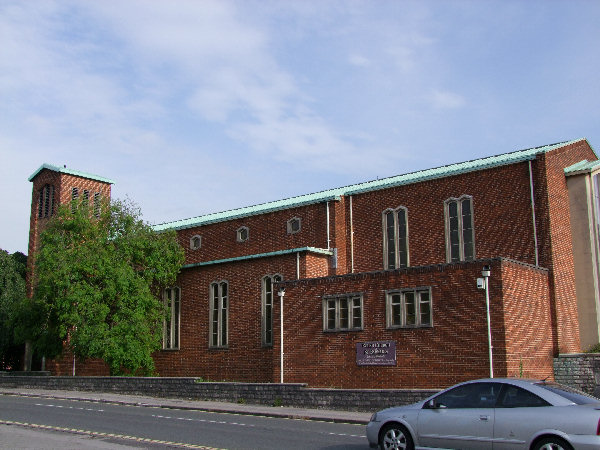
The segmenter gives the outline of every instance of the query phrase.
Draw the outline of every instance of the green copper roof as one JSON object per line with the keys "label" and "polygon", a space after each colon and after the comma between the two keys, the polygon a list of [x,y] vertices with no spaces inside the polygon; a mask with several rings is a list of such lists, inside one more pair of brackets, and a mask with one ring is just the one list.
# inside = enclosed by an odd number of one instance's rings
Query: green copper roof
{"label": "green copper roof", "polygon": [[71,169],[65,167],[61,167],[48,164],[42,164],[28,179],[28,181],[32,181],[42,170],[47,169],[55,172],[67,174],[98,181],[110,184],[114,184],[114,181],[110,180],[110,179],[87,173]]}
{"label": "green copper roof", "polygon": [[245,217],[301,206],[328,201],[337,200],[342,196],[357,194],[451,176],[535,159],[538,154],[545,153],[586,139],[579,139],[502,154],[410,173],[356,184],[348,186],[276,201],[217,213],[155,225],[154,229],[158,231],[168,229],[178,230]]}
{"label": "green copper roof", "polygon": [[592,161],[584,160],[575,164],[564,169],[565,175],[572,175],[582,173],[588,173],[600,168],[600,160]]}
{"label": "green copper roof", "polygon": [[309,252],[329,256],[333,256],[333,251],[314,247],[304,247],[300,248],[296,248],[257,254],[248,255],[242,256],[202,262],[189,264],[182,266],[183,269],[226,263],[240,261],[276,256],[305,252]]}

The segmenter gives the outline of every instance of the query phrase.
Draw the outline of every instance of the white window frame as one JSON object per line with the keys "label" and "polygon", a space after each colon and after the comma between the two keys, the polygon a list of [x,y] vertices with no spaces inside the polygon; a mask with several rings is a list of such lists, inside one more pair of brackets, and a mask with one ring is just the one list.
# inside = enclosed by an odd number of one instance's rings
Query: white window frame
{"label": "white window frame", "polygon": [[163,304],[166,311],[166,315],[163,322],[163,350],[176,350],[180,348],[180,328],[181,306],[181,289],[178,287],[171,287],[173,288],[168,288],[163,291]]}
{"label": "white window frame", "polygon": [[229,283],[224,280],[221,281],[216,281],[210,284],[209,300],[210,302],[209,309],[210,313],[209,318],[209,348],[228,348],[228,339],[229,325],[228,321],[229,315]]}
{"label": "white window frame", "polygon": [[[249,240],[249,229],[247,226],[243,226],[239,228],[238,228],[236,232],[236,238],[237,242],[245,242]],[[244,239],[243,235],[244,231],[246,235]]]}
{"label": "white window frame", "polygon": [[283,280],[283,277],[279,274],[275,274],[273,275],[267,275],[262,278],[261,283],[261,301],[262,329],[261,336],[262,346],[267,347],[272,347],[274,338],[273,331],[273,309],[276,296],[273,286],[274,284]]}
{"label": "white window frame", "polygon": [[[463,195],[457,198],[449,198],[444,202],[445,218],[446,248],[447,262],[449,263],[476,259],[475,233],[473,196],[467,195]],[[458,242],[454,245],[458,245],[458,258],[453,258],[453,248],[450,211],[450,205],[454,203],[457,205],[457,224]],[[464,219],[463,202],[469,199],[469,211],[471,224],[471,228],[469,234],[465,229]],[[465,238],[467,234],[471,242],[471,251],[472,255],[469,257],[467,252]]]}
{"label": "white window frame", "polygon": [[[432,291],[431,287],[417,287],[419,288],[390,290],[386,292],[386,327],[389,329],[433,327],[433,306]],[[414,304],[413,308],[414,312],[414,320],[412,324],[408,319],[408,315],[407,300],[408,294],[411,294]],[[423,314],[427,314],[423,309],[424,304],[428,304],[428,317],[427,321],[423,321]]]}
{"label": "white window frame", "polygon": [[[384,269],[388,270],[409,267],[410,263],[409,238],[408,215],[408,209],[402,205],[394,209],[389,208],[382,212],[383,242],[383,247]],[[405,244],[406,262],[403,264],[401,260],[400,243],[400,229],[398,215],[401,210],[404,214],[405,222]],[[389,230],[387,220],[388,214],[393,214],[393,246],[394,244],[393,253],[394,260],[390,262],[390,248],[389,250],[390,241],[388,233]]]}
{"label": "white window frame", "polygon": [[191,237],[189,243],[191,251],[192,250],[197,250],[201,248],[202,239],[200,235],[195,235]]}
{"label": "white window frame", "polygon": [[[287,221],[286,230],[287,228],[287,234],[295,234],[300,232],[302,227],[302,223],[301,218],[297,217],[293,217]],[[298,223],[297,230],[294,230],[294,226],[293,225],[294,223]]]}
{"label": "white window frame", "polygon": [[[360,331],[364,329],[363,296],[361,293],[352,293],[339,295],[323,297],[322,310],[323,308],[323,332],[329,332],[354,331]],[[335,326],[330,327],[332,318]],[[358,307],[355,305],[358,301]],[[357,321],[361,322],[356,325]]]}

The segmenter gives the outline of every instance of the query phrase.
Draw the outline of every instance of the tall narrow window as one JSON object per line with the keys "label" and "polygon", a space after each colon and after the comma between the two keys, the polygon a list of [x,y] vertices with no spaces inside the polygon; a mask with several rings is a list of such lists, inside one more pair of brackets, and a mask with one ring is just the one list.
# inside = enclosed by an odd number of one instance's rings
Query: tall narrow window
{"label": "tall narrow window", "polygon": [[457,199],[451,198],[445,202],[446,224],[446,230],[447,262],[453,262],[471,260],[475,259],[473,216],[473,205],[471,196],[463,196]]}
{"label": "tall narrow window", "polygon": [[38,218],[44,218],[52,216],[54,211],[54,186],[52,185],[46,184],[40,191],[38,207]]}
{"label": "tall narrow window", "polygon": [[390,291],[386,294],[386,319],[388,328],[400,328],[423,327],[432,326],[431,292],[429,288],[419,288],[417,289]]}
{"label": "tall narrow window", "polygon": [[164,293],[163,300],[167,314],[164,321],[163,332],[163,349],[179,349],[180,309],[180,289],[177,287],[171,288],[165,289]]}
{"label": "tall narrow window", "polygon": [[74,213],[77,207],[77,202],[79,195],[79,191],[77,187],[73,187],[72,189],[71,198],[71,209],[72,213]]}
{"label": "tall narrow window", "polygon": [[273,346],[273,307],[276,294],[273,287],[274,283],[282,281],[282,275],[268,275],[262,278],[262,346]]}
{"label": "tall narrow window", "polygon": [[210,330],[209,347],[226,347],[228,343],[228,283],[225,281],[211,283],[210,288]]}
{"label": "tall narrow window", "polygon": [[86,206],[88,206],[89,202],[89,191],[87,190],[83,190],[83,196],[82,203]]}
{"label": "tall narrow window", "polygon": [[404,207],[400,207],[393,210],[389,209],[383,212],[384,246],[384,265],[385,269],[392,269],[408,267],[409,263],[408,236],[408,224],[407,209]]}
{"label": "tall narrow window", "polygon": [[327,297],[323,299],[323,327],[324,331],[356,331],[361,330],[363,326],[362,305],[362,295],[358,294],[346,294],[333,297]]}
{"label": "tall narrow window", "polygon": [[95,194],[94,192],[94,205],[93,203],[94,215],[97,219],[98,218],[100,217],[101,199],[100,193],[96,192]]}

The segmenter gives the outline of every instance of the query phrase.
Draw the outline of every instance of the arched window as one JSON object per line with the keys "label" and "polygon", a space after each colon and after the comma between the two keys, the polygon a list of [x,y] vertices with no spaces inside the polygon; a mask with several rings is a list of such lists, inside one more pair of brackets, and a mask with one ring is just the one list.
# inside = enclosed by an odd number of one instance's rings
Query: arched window
{"label": "arched window", "polygon": [[210,330],[209,347],[226,347],[228,343],[228,281],[221,281],[211,283],[210,288]]}
{"label": "arched window", "polygon": [[395,209],[388,209],[383,212],[383,230],[384,240],[383,244],[384,250],[384,269],[391,269],[409,267],[408,214],[407,208],[401,206]]}
{"label": "arched window", "polygon": [[464,195],[459,198],[451,198],[445,201],[447,262],[455,262],[475,259],[473,212],[473,202],[471,196]]}
{"label": "arched window", "polygon": [[163,300],[165,308],[167,311],[167,317],[165,317],[163,329],[163,349],[179,349],[180,323],[180,288],[178,287],[171,288],[165,289],[163,296]]}
{"label": "arched window", "polygon": [[38,211],[38,218],[44,218],[51,217],[54,212],[54,186],[47,184],[40,190],[39,196]]}
{"label": "arched window", "polygon": [[273,346],[273,307],[276,294],[274,291],[273,285],[278,282],[282,281],[282,276],[278,274],[274,275],[266,275],[262,280],[262,292],[261,296],[262,310],[262,346]]}

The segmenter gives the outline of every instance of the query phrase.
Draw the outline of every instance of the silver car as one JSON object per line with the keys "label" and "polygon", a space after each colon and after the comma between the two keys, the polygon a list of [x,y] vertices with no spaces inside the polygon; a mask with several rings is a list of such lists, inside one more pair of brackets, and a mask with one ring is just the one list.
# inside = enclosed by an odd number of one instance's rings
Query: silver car
{"label": "silver car", "polygon": [[600,400],[556,383],[523,379],[495,378],[471,381],[456,385],[422,401],[411,405],[386,409],[375,413],[367,426],[367,437],[371,446],[383,449],[464,449],[515,450],[519,449],[536,450],[600,450]]}

